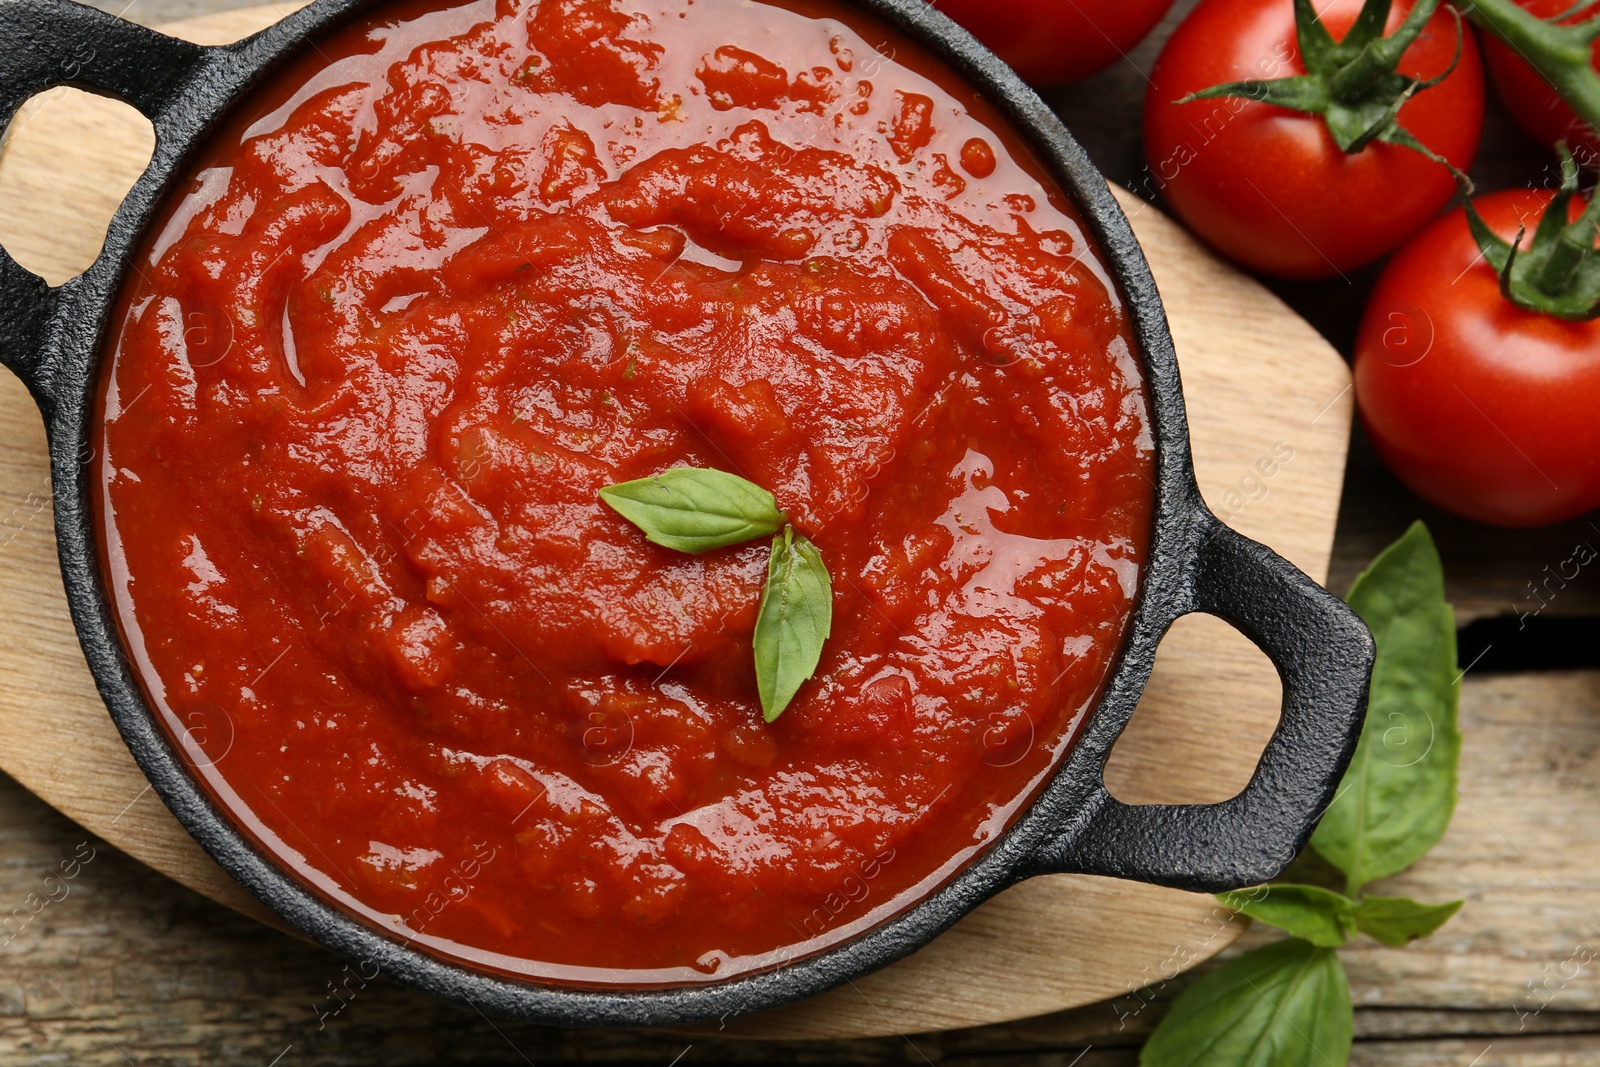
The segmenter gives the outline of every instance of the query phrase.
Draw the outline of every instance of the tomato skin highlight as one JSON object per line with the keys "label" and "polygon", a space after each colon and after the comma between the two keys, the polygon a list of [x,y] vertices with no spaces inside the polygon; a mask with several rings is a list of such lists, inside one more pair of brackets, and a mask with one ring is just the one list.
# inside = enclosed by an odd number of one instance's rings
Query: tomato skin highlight
{"label": "tomato skin highlight", "polygon": [[[1314,279],[1342,274],[1378,258],[1412,234],[1450,200],[1456,188],[1447,170],[1411,149],[1380,142],[1349,156],[1338,148],[1321,117],[1241,99],[1206,99],[1176,106],[1173,101],[1211,86],[1237,80],[1280,78],[1305,74],[1298,52],[1292,6],[1285,0],[1203,0],[1168,42],[1153,71],[1144,109],[1144,136],[1148,167],[1145,192],[1161,193],[1178,217],[1213,247],[1248,269],[1285,278]],[[1400,122],[1426,145],[1465,171],[1476,153],[1482,125],[1484,95],[1481,65],[1471,29],[1464,26],[1461,57],[1455,70],[1441,84],[1420,92],[1399,111]],[[1418,77],[1437,76],[1447,68],[1456,46],[1455,20],[1441,7],[1402,58],[1398,72]],[[1334,0],[1320,13],[1334,39],[1343,39],[1361,8],[1360,0]],[[1403,0],[1390,13],[1388,31],[1399,24],[1413,5]]]}
{"label": "tomato skin highlight", "polygon": [[[1565,141],[1580,163],[1590,168],[1600,165],[1600,135],[1581,119],[1531,67],[1507,45],[1489,35],[1484,38],[1484,58],[1495,89],[1520,127],[1537,141],[1550,146]],[[1520,7],[1543,19],[1549,19],[1568,11],[1572,5],[1565,0],[1517,0]],[[1600,40],[1591,45],[1592,65],[1600,72]],[[1575,22],[1595,13],[1591,10],[1573,15],[1562,22]]]}
{"label": "tomato skin highlight", "polygon": [[[1425,229],[1395,255],[1378,281],[1361,325],[1355,354],[1354,385],[1364,424],[1380,456],[1401,481],[1423,498],[1455,514],[1496,526],[1525,527],[1565,521],[1600,505],[1600,323],[1571,321],[1519,308],[1502,297],[1494,269],[1482,260],[1460,208]],[[1522,225],[1531,232],[1553,195],[1545,191],[1506,190],[1474,200],[1489,227],[1510,241]],[[1583,206],[1575,199],[1569,210],[1575,218]]]}
{"label": "tomato skin highlight", "polygon": [[1054,86],[1078,80],[1113,64],[1149,34],[1172,4],[1172,0],[1076,0],[931,0],[934,6],[968,30],[1033,86]]}

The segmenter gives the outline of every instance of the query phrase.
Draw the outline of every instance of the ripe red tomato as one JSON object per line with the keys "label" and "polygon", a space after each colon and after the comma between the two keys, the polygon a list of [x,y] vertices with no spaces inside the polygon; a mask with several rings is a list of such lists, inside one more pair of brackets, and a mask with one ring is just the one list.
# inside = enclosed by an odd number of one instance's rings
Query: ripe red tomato
{"label": "ripe red tomato", "polygon": [[1057,85],[1085,77],[1120,59],[1152,30],[1174,0],[929,0],[935,6],[974,35],[1032,85]]}
{"label": "ripe red tomato", "polygon": [[[1338,148],[1321,117],[1242,99],[1209,99],[1174,106],[1178,98],[1223,82],[1302,75],[1291,0],[1203,0],[1167,43],[1152,73],[1143,115],[1149,192],[1160,192],[1183,222],[1218,250],[1250,269],[1291,278],[1325,278],[1361,266],[1393,248],[1432,217],[1453,196],[1455,185],[1446,169],[1409,148],[1377,142],[1349,156]],[[1464,171],[1476,152],[1483,116],[1483,74],[1472,32],[1467,28],[1459,65],[1441,84],[1420,92],[1399,111],[1400,122],[1426,145]],[[1402,57],[1398,72],[1419,77],[1435,76],[1447,68],[1456,46],[1455,22],[1442,6]],[[1336,40],[1342,39],[1361,9],[1361,0],[1334,0],[1321,7],[1324,23]],[[1412,6],[1410,0],[1396,0],[1387,27],[1392,32]]]}
{"label": "ripe red tomato", "polygon": [[[1457,208],[1407,243],[1386,266],[1368,305],[1358,336],[1354,369],[1355,394],[1370,438],[1389,468],[1418,495],[1450,511],[1483,522],[1507,526],[1531,526],[1563,521],[1600,505],[1600,322],[1576,322],[1518,308],[1501,295],[1495,270],[1482,259],[1462,210]],[[1474,200],[1488,226],[1509,241],[1521,225],[1531,234],[1553,193],[1538,190],[1506,190]],[[1569,212],[1575,218],[1583,206],[1575,197]]]}
{"label": "ripe red tomato", "polygon": [[[1536,140],[1549,145],[1565,140],[1580,162],[1592,167],[1600,162],[1600,136],[1571,110],[1538,74],[1508,46],[1486,34],[1484,54],[1492,80],[1500,96],[1518,124]],[[1541,18],[1548,19],[1571,9],[1570,0],[1517,0],[1519,5]],[[1596,13],[1590,8],[1561,21],[1576,22]],[[1593,64],[1600,71],[1600,40],[1592,46]]]}

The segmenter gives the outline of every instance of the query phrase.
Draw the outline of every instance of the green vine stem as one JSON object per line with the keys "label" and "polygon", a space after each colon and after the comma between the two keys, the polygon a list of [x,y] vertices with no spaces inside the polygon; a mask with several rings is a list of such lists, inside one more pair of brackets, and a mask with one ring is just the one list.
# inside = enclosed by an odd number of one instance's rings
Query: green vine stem
{"label": "green vine stem", "polygon": [[[1487,31],[1506,43],[1543,78],[1574,111],[1593,128],[1600,132],[1600,77],[1592,66],[1591,45],[1600,34],[1600,14],[1569,25],[1541,19],[1509,0],[1458,0],[1464,14]],[[1580,3],[1578,9],[1590,5]]]}

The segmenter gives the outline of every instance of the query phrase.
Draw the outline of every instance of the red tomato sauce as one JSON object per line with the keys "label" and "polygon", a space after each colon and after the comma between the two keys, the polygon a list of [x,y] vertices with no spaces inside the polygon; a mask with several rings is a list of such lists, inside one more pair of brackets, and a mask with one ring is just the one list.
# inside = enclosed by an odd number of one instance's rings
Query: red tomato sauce
{"label": "red tomato sauce", "polygon": [[[1073,211],[994,109],[919,48],[842,5],[701,0],[483,0],[391,6],[330,36],[267,82],[213,138],[138,255],[111,327],[101,399],[101,546],[127,647],[153,705],[212,795],[263,849],[339,906],[427,951],[502,972],[577,983],[646,984],[719,979],[833,944],[922,898],[1000,834],[1048,776],[1103,687],[1134,607],[1151,520],[1153,448],[1141,375],[1121,299]],[[835,621],[817,673],[776,723],[763,723],[751,654],[767,539],[694,557],[657,547],[596,497],[600,488],[679,465],[721,468],[760,483],[822,552],[832,576]]]}

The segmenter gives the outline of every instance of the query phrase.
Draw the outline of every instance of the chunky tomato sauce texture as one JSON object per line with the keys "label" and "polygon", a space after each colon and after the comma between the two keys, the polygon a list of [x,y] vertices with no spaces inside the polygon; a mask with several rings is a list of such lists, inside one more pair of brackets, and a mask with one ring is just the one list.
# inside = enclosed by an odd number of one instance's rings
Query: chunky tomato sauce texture
{"label": "chunky tomato sauce texture", "polygon": [[[1153,439],[1125,307],[1076,216],[998,115],[952,72],[845,6],[705,0],[505,0],[389,7],[327,38],[269,81],[212,140],[139,254],[112,324],[101,404],[102,548],[126,643],[154,706],[213,796],[265,850],[338,905],[424,950],[493,970],[557,981],[626,985],[719,979],[827,946],[910,905],[993,841],[1042,784],[1101,690],[1133,611],[1151,522]],[[762,722],[751,641],[768,555],[765,539],[695,557],[657,547],[597,498],[598,489],[680,465],[722,468],[761,484],[821,551],[832,575],[835,621],[817,673],[776,723]]]}

